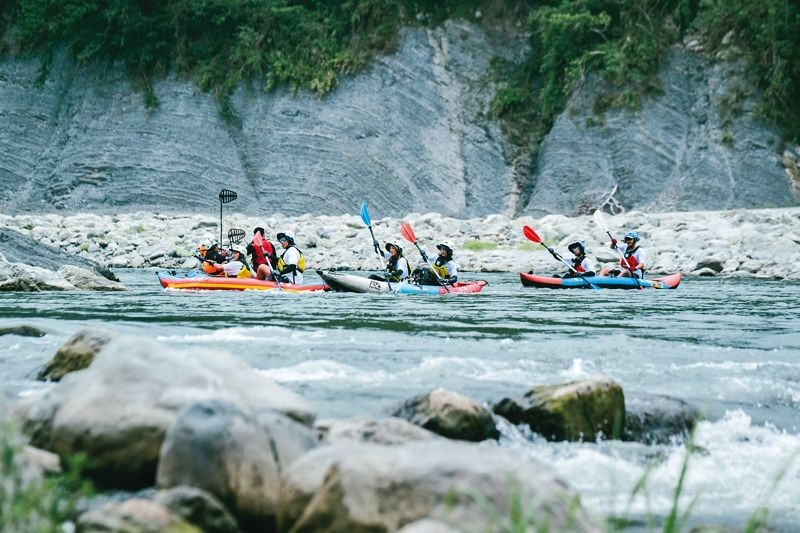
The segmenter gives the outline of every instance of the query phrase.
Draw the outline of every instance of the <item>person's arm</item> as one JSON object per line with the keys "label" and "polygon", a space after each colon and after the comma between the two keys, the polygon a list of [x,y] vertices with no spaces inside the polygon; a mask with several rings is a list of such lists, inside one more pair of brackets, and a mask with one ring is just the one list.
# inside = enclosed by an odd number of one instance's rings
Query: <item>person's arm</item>
{"label": "person's arm", "polygon": [[457,270],[457,266],[455,262],[451,260],[445,265],[447,269],[448,273],[448,280],[453,283],[457,281],[458,272]]}
{"label": "person's arm", "polygon": [[281,275],[283,275],[297,271],[297,264],[299,260],[300,252],[295,248],[291,248],[287,250],[283,256],[285,266],[280,272]]}
{"label": "person's arm", "polygon": [[596,272],[594,263],[591,258],[587,257],[583,259],[582,265],[585,271],[584,276],[595,276]]}

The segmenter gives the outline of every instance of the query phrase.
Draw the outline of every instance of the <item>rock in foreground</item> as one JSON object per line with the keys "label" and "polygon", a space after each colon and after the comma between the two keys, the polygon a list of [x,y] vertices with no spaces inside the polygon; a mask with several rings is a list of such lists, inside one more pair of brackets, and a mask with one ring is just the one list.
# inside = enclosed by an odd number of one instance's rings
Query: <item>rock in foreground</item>
{"label": "rock in foreground", "polygon": [[[529,527],[545,524],[553,531],[601,531],[600,527],[582,509],[573,493],[545,465],[532,462],[507,450],[442,440],[394,446],[381,446],[368,444],[327,446],[310,451],[293,464],[285,474],[281,494],[282,528],[286,530],[327,532],[350,531],[395,531],[403,526],[425,518],[432,518],[460,529],[459,525],[469,524],[469,529],[475,531],[502,529],[510,526],[508,512],[512,502],[516,500],[535,521]],[[495,510],[500,518],[491,516]]]}
{"label": "rock in foreground", "polygon": [[123,336],[115,339],[98,354],[90,367],[82,372],[69,374],[55,386],[38,395],[27,397],[17,407],[33,445],[56,452],[63,457],[82,452],[87,456],[86,473],[104,485],[126,487],[154,485],[159,452],[166,432],[184,408],[199,401],[217,399],[257,410],[276,410],[308,425],[314,421],[315,411],[303,398],[258,373],[239,359],[223,351],[177,350],[143,338]]}
{"label": "rock in foreground", "polygon": [[404,403],[394,414],[428,430],[448,438],[471,441],[479,441],[499,438],[499,433],[489,411],[475,401],[463,395],[439,388],[428,393],[411,399]]}
{"label": "rock in foreground", "polygon": [[587,441],[594,442],[600,433],[606,438],[621,438],[625,414],[625,403],[622,389],[619,384],[607,377],[597,377],[564,384],[534,387],[520,399],[504,399],[494,406],[494,412],[515,424],[527,424],[531,429],[550,440]]}

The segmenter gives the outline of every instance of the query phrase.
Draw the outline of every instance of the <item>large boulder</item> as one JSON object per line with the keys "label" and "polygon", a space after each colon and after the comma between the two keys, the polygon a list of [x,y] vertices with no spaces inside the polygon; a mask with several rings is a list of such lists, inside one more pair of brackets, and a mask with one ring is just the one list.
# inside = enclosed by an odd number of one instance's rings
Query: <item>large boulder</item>
{"label": "large boulder", "polygon": [[508,450],[440,439],[397,446],[352,443],[320,447],[302,456],[285,472],[281,493],[280,507],[282,514],[281,526],[282,530],[327,532],[346,531],[393,531],[424,518],[431,518],[456,527],[466,524],[474,531],[502,529],[503,524],[494,523],[493,513],[499,513],[499,520],[509,520],[506,515],[515,503],[522,505],[526,516],[535,517],[536,524],[547,524],[552,531],[598,531],[602,530],[578,504],[577,498],[547,466]]}
{"label": "large boulder", "polygon": [[644,393],[627,393],[625,399],[625,416],[624,439],[652,444],[663,444],[670,443],[672,439],[686,439],[702,416],[699,410],[682,400],[663,395]]}
{"label": "large boulder", "polygon": [[430,440],[440,438],[435,434],[404,419],[396,417],[374,418],[363,416],[346,419],[329,419],[317,421],[314,426],[321,441],[331,444],[336,444],[346,442],[356,442],[389,445],[395,445],[424,440]]}
{"label": "large boulder", "polygon": [[117,282],[110,281],[86,269],[70,265],[63,266],[56,272],[22,263],[11,263],[0,260],[0,291],[36,292],[41,291],[67,291],[84,290],[107,291],[120,291],[129,290],[125,286]]}
{"label": "large boulder", "polygon": [[87,328],[77,332],[60,346],[53,357],[37,375],[37,380],[48,381],[58,381],[67,373],[85,369],[89,367],[97,353],[111,341],[113,335],[111,331],[95,328]]}
{"label": "large boulder", "polygon": [[81,451],[87,456],[86,472],[99,482],[110,486],[131,487],[151,485],[155,482],[156,465],[165,433],[184,408],[199,401],[217,399],[248,407],[255,411],[276,410],[308,425],[313,423],[316,414],[308,401],[260,374],[239,359],[223,351],[195,350],[178,350],[143,338],[122,336],[111,341],[96,357],[89,369],[67,375],[55,386],[23,399],[17,407],[25,429],[31,436],[33,444],[65,457]]}
{"label": "large boulder", "polygon": [[1,259],[10,263],[21,263],[51,271],[56,271],[65,265],[73,265],[93,272],[109,280],[120,281],[108,268],[93,261],[69,254],[59,249],[41,243],[31,237],[5,227],[0,227],[0,248],[2,252]]}
{"label": "large boulder", "polygon": [[85,268],[73,265],[65,265],[58,269],[57,273],[63,276],[65,280],[78,289],[83,290],[106,291],[124,291],[129,290],[126,286],[118,282],[107,279]]}
{"label": "large boulder", "polygon": [[437,388],[430,392],[408,400],[394,412],[395,416],[406,419],[415,424],[445,437],[462,440],[475,441],[499,438],[499,433],[494,422],[491,412],[475,401],[463,395],[441,388]]}
{"label": "large boulder", "polygon": [[161,533],[165,532],[174,533],[201,533],[200,529],[188,523],[162,505],[153,501],[139,498],[120,502],[112,501],[83,514],[78,518],[75,533]]}
{"label": "large boulder", "polygon": [[178,486],[170,489],[158,491],[153,498],[156,503],[160,504],[176,515],[182,518],[205,533],[240,533],[241,531],[235,519],[217,498],[205,491],[194,487]]}
{"label": "large boulder", "polygon": [[606,438],[621,438],[625,414],[625,401],[621,386],[610,378],[604,377],[595,377],[587,379],[563,384],[534,387],[519,399],[505,398],[492,407],[494,412],[515,424],[527,424],[532,430],[550,440],[587,441],[595,442],[599,433]]}
{"label": "large boulder", "polygon": [[246,529],[261,530],[273,528],[277,516],[277,505],[281,474],[299,456],[317,445],[316,435],[311,429],[277,412],[254,413],[227,402],[209,401],[195,404],[184,410],[166,434],[158,465],[157,482],[160,487],[187,485],[203,489],[220,499]]}

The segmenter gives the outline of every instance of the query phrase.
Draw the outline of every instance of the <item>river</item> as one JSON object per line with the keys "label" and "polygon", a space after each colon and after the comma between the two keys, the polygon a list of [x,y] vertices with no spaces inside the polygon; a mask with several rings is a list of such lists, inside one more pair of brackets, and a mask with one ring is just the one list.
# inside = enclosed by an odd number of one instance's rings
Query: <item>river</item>
{"label": "river", "polygon": [[[0,293],[0,327],[29,323],[49,332],[42,338],[5,336],[0,351],[0,387],[12,396],[52,384],[37,383],[33,376],[67,337],[87,324],[99,324],[197,350],[228,350],[243,357],[255,368],[306,397],[318,408],[319,418],[385,414],[405,399],[438,386],[490,403],[507,396],[521,394],[534,385],[558,383],[603,373],[619,381],[627,392],[661,393],[688,401],[708,414],[693,437],[700,451],[691,455],[681,503],[683,509],[697,496],[690,523],[715,523],[742,528],[758,505],[767,502],[771,526],[784,531],[800,530],[800,458],[787,463],[800,449],[800,282],[690,278],[675,291],[561,291],[522,288],[515,274],[470,275],[490,281],[483,293],[471,296],[397,297],[391,295],[243,293],[162,291],[152,270],[120,270],[118,275],[133,291],[120,293]],[[599,444],[549,443],[506,424],[500,444],[549,463],[580,493],[583,503],[598,514],[626,515],[639,520],[668,514],[686,450],[682,443],[664,446],[608,441]],[[628,501],[634,485],[647,473],[647,497]]]}

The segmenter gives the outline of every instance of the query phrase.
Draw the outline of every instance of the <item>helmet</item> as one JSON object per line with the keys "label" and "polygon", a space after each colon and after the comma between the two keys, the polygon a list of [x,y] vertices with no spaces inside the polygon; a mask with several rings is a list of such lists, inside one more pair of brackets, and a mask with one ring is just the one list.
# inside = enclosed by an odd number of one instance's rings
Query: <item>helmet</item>
{"label": "helmet", "polygon": [[452,255],[454,250],[454,246],[452,242],[448,240],[443,240],[445,241],[440,242],[436,247],[441,250],[443,248],[447,249],[447,250],[451,256]]}
{"label": "helmet", "polygon": [[403,253],[402,247],[395,243],[387,242],[385,245],[385,250],[390,253],[391,253],[390,247],[394,246],[398,251],[398,255],[402,257]]}
{"label": "helmet", "polygon": [[639,240],[639,236],[637,232],[635,231],[629,231],[624,235],[624,239],[631,238],[635,241],[633,242],[638,242]]}
{"label": "helmet", "polygon": [[586,254],[586,246],[585,242],[579,240],[577,241],[571,242],[567,247],[570,252],[572,252],[574,248],[579,248],[581,253],[582,254]]}
{"label": "helmet", "polygon": [[203,245],[206,249],[210,249],[213,246],[218,244],[218,241],[209,233],[205,233],[201,238],[200,243],[202,247]]}
{"label": "helmet", "polygon": [[243,245],[239,244],[234,244],[231,248],[232,251],[238,252],[244,257],[246,257],[247,253],[246,249]]}
{"label": "helmet", "polygon": [[294,232],[288,231],[286,232],[281,232],[277,233],[277,236],[276,236],[279,241],[284,238],[288,240],[290,244],[294,244],[295,240],[295,236]]}

